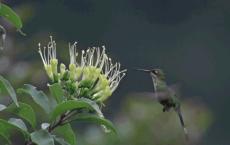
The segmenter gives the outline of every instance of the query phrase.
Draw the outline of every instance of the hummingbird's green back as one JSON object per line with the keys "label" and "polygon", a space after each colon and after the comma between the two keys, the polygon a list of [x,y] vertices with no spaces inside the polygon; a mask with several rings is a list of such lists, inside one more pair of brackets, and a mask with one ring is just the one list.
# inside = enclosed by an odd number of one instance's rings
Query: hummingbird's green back
{"label": "hummingbird's green back", "polygon": [[150,73],[153,81],[154,89],[155,92],[159,100],[159,101],[166,100],[169,102],[167,103],[173,104],[173,107],[178,108],[180,105],[180,103],[176,95],[177,95],[175,91],[176,90],[174,90],[168,86],[166,82],[166,78],[164,72],[160,69],[155,69]]}

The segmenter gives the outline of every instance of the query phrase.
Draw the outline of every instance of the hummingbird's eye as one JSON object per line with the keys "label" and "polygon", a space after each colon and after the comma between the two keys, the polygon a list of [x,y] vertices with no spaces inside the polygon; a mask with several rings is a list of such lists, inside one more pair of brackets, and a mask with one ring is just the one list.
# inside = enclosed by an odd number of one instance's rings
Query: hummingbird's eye
{"label": "hummingbird's eye", "polygon": [[158,71],[156,70],[151,71],[156,75],[158,74]]}

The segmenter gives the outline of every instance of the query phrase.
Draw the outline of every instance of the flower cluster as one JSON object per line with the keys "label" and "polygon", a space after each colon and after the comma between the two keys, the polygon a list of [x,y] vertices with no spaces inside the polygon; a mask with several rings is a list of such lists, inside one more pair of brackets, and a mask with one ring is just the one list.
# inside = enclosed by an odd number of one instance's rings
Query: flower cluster
{"label": "flower cluster", "polygon": [[77,43],[69,44],[70,63],[67,69],[63,63],[60,64],[60,71],[58,71],[58,61],[56,57],[56,44],[54,40],[50,36],[50,41],[46,47],[45,46],[42,52],[40,42],[39,45],[39,53],[42,59],[47,74],[54,84],[57,82],[62,84],[67,93],[67,97],[73,98],[80,97],[85,97],[89,98],[98,102],[102,102],[108,98],[115,91],[118,86],[120,81],[125,75],[126,70],[121,70],[121,66],[120,63],[112,63],[111,57],[110,59],[105,52],[105,47],[102,45],[102,49],[98,47],[89,48],[85,51],[86,50],[82,50],[79,54],[76,47]]}

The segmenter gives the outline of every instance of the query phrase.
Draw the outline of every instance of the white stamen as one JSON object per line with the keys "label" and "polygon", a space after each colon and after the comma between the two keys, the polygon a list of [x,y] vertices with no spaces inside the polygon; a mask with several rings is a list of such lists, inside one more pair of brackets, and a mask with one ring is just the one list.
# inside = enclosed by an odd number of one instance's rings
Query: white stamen
{"label": "white stamen", "polygon": [[53,59],[56,59],[56,44],[54,40],[53,41],[52,36],[50,36],[50,41],[47,46],[47,50],[46,47],[43,47],[43,54],[41,49],[41,45],[42,44],[38,43],[38,49],[39,49],[38,51],[40,55],[43,62],[44,66],[50,65],[50,61]]}
{"label": "white stamen", "polygon": [[108,57],[105,52],[105,48],[106,47],[102,46],[102,52],[99,47],[88,48],[86,51],[82,50],[81,52],[80,61],[79,63],[76,62],[78,55],[76,51],[76,44],[69,46],[70,51],[70,62],[76,64],[76,66],[81,67],[83,68],[88,66],[92,66],[99,69],[101,72],[101,74],[105,75],[109,82],[109,86],[112,92],[118,87],[119,83],[121,80],[125,75],[126,70],[120,70],[120,63],[117,63],[113,64],[111,58]]}

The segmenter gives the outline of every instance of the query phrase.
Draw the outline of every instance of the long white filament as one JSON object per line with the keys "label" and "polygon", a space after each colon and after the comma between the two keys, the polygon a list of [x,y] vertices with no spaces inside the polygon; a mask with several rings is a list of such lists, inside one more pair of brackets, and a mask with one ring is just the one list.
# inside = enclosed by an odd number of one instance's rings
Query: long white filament
{"label": "long white filament", "polygon": [[[56,59],[56,44],[54,40],[53,41],[52,36],[50,36],[50,41],[47,46],[46,48],[45,46],[42,53],[41,46],[41,45],[42,44],[38,43],[38,49],[39,49],[38,51],[41,57],[42,61],[44,65],[45,66],[46,66],[50,65],[50,61],[53,59]],[[47,50],[47,54],[46,52]]]}
{"label": "long white filament", "polygon": [[109,82],[109,86],[112,92],[116,89],[122,79],[125,75],[125,72],[128,70],[120,70],[120,63],[117,63],[113,64],[111,58],[108,57],[105,52],[105,46],[102,46],[102,52],[99,47],[88,48],[86,51],[84,50],[81,51],[80,62],[81,63],[77,63],[77,59],[78,55],[76,52],[76,41],[73,45],[69,45],[70,61],[70,63],[72,63],[79,67],[85,68],[83,67],[91,66],[100,69],[101,73],[101,74],[105,75]]}

